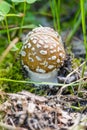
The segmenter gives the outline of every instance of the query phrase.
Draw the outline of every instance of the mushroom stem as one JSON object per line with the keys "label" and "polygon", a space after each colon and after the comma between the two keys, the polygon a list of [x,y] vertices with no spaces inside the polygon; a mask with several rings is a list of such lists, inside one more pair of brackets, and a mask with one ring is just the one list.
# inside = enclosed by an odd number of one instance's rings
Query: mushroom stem
{"label": "mushroom stem", "polygon": [[30,70],[28,70],[29,72],[29,76],[32,81],[41,82],[48,82],[57,83],[58,82],[57,79],[57,72],[58,74],[57,69],[56,69],[52,71],[47,73],[37,73]]}

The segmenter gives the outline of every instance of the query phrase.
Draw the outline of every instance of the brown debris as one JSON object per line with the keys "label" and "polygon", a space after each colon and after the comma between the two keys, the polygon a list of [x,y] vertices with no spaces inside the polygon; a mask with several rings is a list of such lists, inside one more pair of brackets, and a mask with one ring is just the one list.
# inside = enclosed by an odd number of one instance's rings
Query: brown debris
{"label": "brown debris", "polygon": [[[87,121],[86,115],[87,113],[83,114],[82,114],[78,112],[77,113],[73,111],[74,112],[68,112],[67,110],[69,107],[69,101],[75,102],[75,99],[78,100],[78,98],[74,96],[64,98],[63,96],[59,97],[57,95],[55,96],[41,97],[26,91],[22,91],[22,92],[15,94],[7,94],[9,95],[9,99],[4,103],[2,105],[0,109],[0,111],[4,111],[5,112],[5,116],[2,124],[0,124],[0,126],[7,127],[8,130],[9,130],[11,126],[13,128],[10,130],[68,130],[74,126],[78,125],[80,122],[80,125],[87,127],[87,125],[86,121]],[[84,119],[85,121],[85,122],[83,121]],[[66,107],[67,109],[64,108]],[[83,124],[86,123],[85,125]],[[80,98],[79,100],[81,100]]]}

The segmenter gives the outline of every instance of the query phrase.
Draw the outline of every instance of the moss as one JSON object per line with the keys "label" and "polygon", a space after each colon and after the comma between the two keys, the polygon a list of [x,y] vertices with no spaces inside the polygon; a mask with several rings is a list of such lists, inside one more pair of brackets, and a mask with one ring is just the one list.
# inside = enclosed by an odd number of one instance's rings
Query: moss
{"label": "moss", "polygon": [[[9,53],[7,57],[6,57],[4,61],[0,66],[0,78],[4,78],[18,80],[24,80],[24,78],[22,72],[22,68],[20,62],[20,57],[18,52],[16,52],[15,55],[11,53]],[[26,90],[30,90],[31,86],[32,85],[27,84],[29,85],[21,83],[18,83],[14,82],[16,83],[10,82],[0,81],[0,89],[1,89],[7,92],[16,92],[20,91],[24,89]]]}

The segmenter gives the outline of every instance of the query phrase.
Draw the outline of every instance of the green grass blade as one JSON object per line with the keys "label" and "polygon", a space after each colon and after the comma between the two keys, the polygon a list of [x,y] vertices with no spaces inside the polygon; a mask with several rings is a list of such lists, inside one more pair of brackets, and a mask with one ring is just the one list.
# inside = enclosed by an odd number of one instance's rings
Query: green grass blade
{"label": "green grass blade", "polygon": [[81,11],[82,23],[83,36],[84,40],[84,44],[86,52],[86,61],[87,59],[87,47],[86,34],[86,28],[85,15],[85,0],[80,0],[80,5]]}

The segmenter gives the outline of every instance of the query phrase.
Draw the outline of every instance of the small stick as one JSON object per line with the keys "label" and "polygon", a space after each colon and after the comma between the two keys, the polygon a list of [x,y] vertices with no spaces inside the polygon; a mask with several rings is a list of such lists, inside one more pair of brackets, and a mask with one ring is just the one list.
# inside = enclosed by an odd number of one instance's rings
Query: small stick
{"label": "small stick", "polygon": [[0,126],[3,128],[9,129],[12,130],[29,130],[21,127],[18,127],[12,126],[2,122],[0,122]]}
{"label": "small stick", "polygon": [[19,38],[17,37],[14,39],[13,40],[6,49],[2,54],[2,56],[0,56],[0,64],[2,62],[7,55],[11,49],[19,40]]}
{"label": "small stick", "polygon": [[73,85],[75,83],[83,81],[84,78],[80,78],[79,80],[69,83],[71,84],[66,84],[62,87],[60,89],[57,94],[59,95],[57,96],[60,96],[64,89],[71,85]]}
{"label": "small stick", "polygon": [[87,62],[84,61],[81,65],[74,70],[66,76],[66,80],[65,81],[74,73]]}

